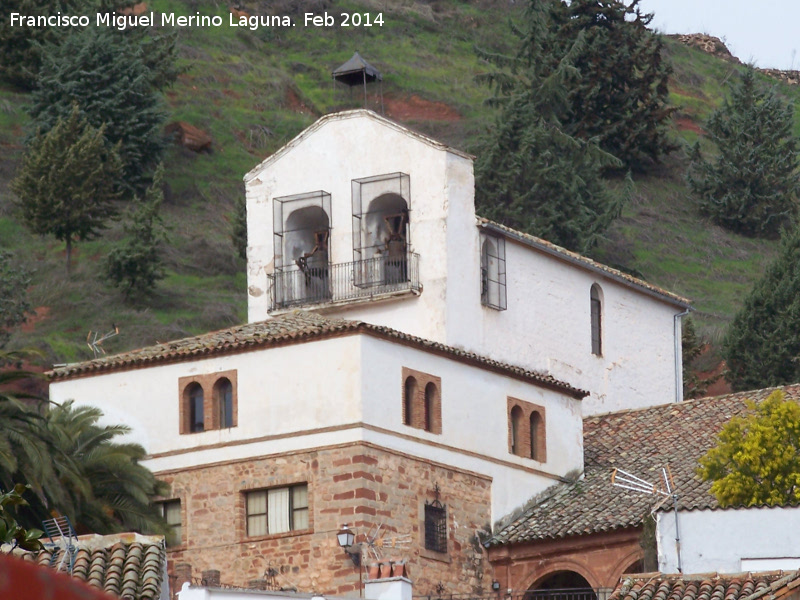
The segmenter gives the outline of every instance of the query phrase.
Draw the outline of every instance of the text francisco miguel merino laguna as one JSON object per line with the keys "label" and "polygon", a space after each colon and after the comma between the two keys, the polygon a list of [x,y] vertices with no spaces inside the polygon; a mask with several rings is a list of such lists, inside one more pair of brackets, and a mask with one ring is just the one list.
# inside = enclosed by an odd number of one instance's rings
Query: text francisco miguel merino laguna
{"label": "text francisco miguel merino laguna", "polygon": [[[10,25],[14,27],[86,27],[92,24],[92,19],[85,15],[63,15],[59,12],[54,15],[44,16],[27,15],[11,12]],[[325,13],[321,15],[305,12],[303,25],[307,27],[361,25],[361,26],[382,25],[382,15],[358,14],[345,14],[337,15],[341,20]],[[125,15],[113,13],[96,13],[94,21],[95,26],[113,27],[121,31],[131,27],[149,27],[157,24],[155,12],[140,15]],[[160,13],[160,26],[165,27],[219,27],[223,25],[223,17],[218,15],[202,15],[198,13],[187,16],[170,13]],[[235,15],[230,13],[228,26],[233,27],[246,27],[253,30],[263,27],[293,27],[295,24],[289,16],[257,16]]]}

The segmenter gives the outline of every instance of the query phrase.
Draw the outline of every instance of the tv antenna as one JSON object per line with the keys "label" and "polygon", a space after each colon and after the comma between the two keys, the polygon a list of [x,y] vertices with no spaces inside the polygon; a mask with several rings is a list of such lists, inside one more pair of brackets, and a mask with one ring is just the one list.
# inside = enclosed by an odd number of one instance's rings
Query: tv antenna
{"label": "tv antenna", "polygon": [[610,478],[613,486],[619,487],[645,494],[660,496],[662,497],[651,509],[651,515],[672,498],[675,521],[676,535],[677,566],[678,572],[682,573],[681,548],[678,518],[678,495],[674,483],[669,465],[661,468],[662,482],[654,484],[631,473],[615,467]]}
{"label": "tv antenna", "polygon": [[382,523],[377,525],[372,526],[369,531],[365,536],[368,551],[371,552],[375,559],[379,559],[383,558],[383,553],[385,549],[406,549],[411,543],[411,534],[394,534],[387,537],[387,532]]}
{"label": "tv antenna", "polygon": [[106,353],[102,345],[104,341],[119,334],[119,328],[114,324],[112,324],[112,330],[102,335],[99,331],[89,331],[86,341],[88,346],[92,351],[95,359],[101,354],[105,355]]}

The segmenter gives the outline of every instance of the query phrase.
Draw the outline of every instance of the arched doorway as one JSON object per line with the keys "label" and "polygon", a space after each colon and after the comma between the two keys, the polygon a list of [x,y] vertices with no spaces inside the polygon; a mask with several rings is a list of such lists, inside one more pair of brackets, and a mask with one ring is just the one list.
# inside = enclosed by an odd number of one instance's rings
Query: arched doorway
{"label": "arched doorway", "polygon": [[532,586],[525,594],[525,600],[597,600],[596,592],[585,578],[577,572],[564,570],[552,573]]}

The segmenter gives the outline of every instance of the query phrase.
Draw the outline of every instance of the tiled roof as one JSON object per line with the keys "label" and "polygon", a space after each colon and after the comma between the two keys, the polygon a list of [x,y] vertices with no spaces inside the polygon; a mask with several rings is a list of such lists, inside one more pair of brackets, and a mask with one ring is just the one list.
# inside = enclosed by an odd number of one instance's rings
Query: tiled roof
{"label": "tiled roof", "polygon": [[[166,553],[163,537],[157,536],[143,536],[136,534],[81,536],[78,540],[78,550],[75,556],[72,572],[73,577],[85,582],[90,586],[126,600],[155,600],[160,598],[165,573]],[[58,568],[62,550],[47,544],[45,549],[38,552],[28,552],[21,554],[22,559],[42,565]],[[65,559],[60,570],[66,570],[68,564]]]}
{"label": "tiled roof", "polygon": [[608,600],[757,600],[761,598],[775,600],[800,592],[800,571],[789,572],[774,571],[757,573],[723,574],[711,573],[692,575],[666,575],[659,573],[639,574],[631,576],[624,576]]}
{"label": "tiled roof", "polygon": [[104,356],[93,360],[58,367],[47,373],[51,380],[60,380],[123,369],[148,367],[155,364],[193,360],[214,355],[262,349],[266,347],[307,341],[338,335],[362,333],[400,342],[431,352],[442,354],[565,392],[577,398],[585,397],[589,393],[575,388],[547,374],[528,370],[521,367],[501,362],[443,344],[414,336],[386,327],[353,320],[329,318],[315,313],[297,310],[265,321],[250,323],[210,333],[155,345],[115,355]]}
{"label": "tiled roof", "polygon": [[671,292],[628,274],[561,247],[548,241],[511,228],[484,218],[478,217],[479,226],[511,238],[561,259],[595,272],[670,303],[687,309],[691,304],[691,300]]}
{"label": "tiled roof", "polygon": [[[584,419],[584,477],[575,483],[555,485],[529,503],[522,513],[514,518],[489,540],[488,546],[520,543],[594,533],[639,526],[659,498],[612,486],[611,477],[614,468],[620,468],[652,483],[660,483],[661,468],[669,465],[682,510],[719,508],[715,498],[710,492],[710,483],[701,481],[696,474],[699,459],[715,444],[717,433],[731,417],[746,412],[745,399],[761,401],[777,388],[764,389],[589,417]],[[800,384],[781,387],[788,398],[800,400]]]}

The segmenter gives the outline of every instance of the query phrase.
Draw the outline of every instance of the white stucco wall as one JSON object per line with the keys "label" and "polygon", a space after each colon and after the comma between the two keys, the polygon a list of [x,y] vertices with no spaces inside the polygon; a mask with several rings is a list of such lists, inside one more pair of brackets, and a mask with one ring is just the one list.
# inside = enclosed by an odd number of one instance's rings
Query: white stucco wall
{"label": "white stucco wall", "polygon": [[[452,196],[472,187],[471,161],[464,157],[452,154],[442,147],[425,143],[381,119],[363,116],[364,110],[332,117],[306,137],[299,139],[293,147],[249,174],[246,183],[248,221],[248,317],[251,322],[268,318],[269,294],[267,275],[273,272],[273,199],[320,190],[331,193],[331,222],[330,263],[347,263],[353,260],[351,181],[357,179],[399,172],[410,175],[410,251],[420,255],[420,277],[425,286],[424,295],[405,302],[401,311],[394,305],[360,305],[357,312],[370,320],[431,339],[443,340],[445,312],[444,305],[447,264],[446,238],[448,207],[454,201]],[[457,200],[461,206],[471,206],[471,198]],[[448,178],[454,171],[459,175]]]}
{"label": "white stucco wall", "polygon": [[[451,343],[481,349],[500,360],[518,362],[522,356],[531,368],[544,370],[576,387],[590,391],[592,395],[583,402],[584,415],[675,402],[675,370],[674,317],[681,309],[646,295],[599,274],[574,266],[508,239],[506,243],[506,260],[508,307],[504,312],[481,306],[478,297],[462,309],[472,313],[470,321],[481,324],[480,328],[471,327],[455,332],[463,339],[452,339]],[[596,283],[602,291],[602,357],[591,352],[590,289]]]}
{"label": "white stucco wall", "polygon": [[[584,415],[671,402],[677,397],[674,318],[681,309],[596,272],[589,271],[508,238],[506,244],[508,311],[497,311],[480,305],[480,231],[475,222],[473,162],[467,157],[421,139],[377,116],[356,111],[328,117],[247,176],[249,320],[268,319],[269,293],[266,276],[273,271],[273,198],[320,190],[331,193],[331,263],[349,262],[353,259],[351,180],[399,171],[410,175],[411,251],[420,254],[420,279],[424,290],[419,297],[409,296],[382,303],[360,303],[324,309],[337,316],[361,319],[536,370],[545,371],[592,394],[583,402]],[[589,289],[596,282],[603,292],[603,357],[591,354]]]}
{"label": "white stucco wall", "polygon": [[[681,560],[683,573],[702,573],[709,572],[732,573],[756,570],[772,570],[776,569],[793,570],[800,568],[800,545],[797,540],[797,533],[800,528],[800,507],[754,508],[680,511],[678,519],[681,541]],[[657,535],[659,571],[676,574],[678,565],[675,538],[675,515],[670,510],[657,513]]]}
{"label": "white stucco wall", "polygon": [[[492,517],[500,518],[571,471],[582,467],[582,425],[580,400],[549,389],[399,343],[362,334],[336,338],[63,381],[51,383],[51,399],[59,403],[69,399],[102,408],[107,422],[128,424],[132,429],[129,439],[143,445],[151,457],[145,464],[155,472],[186,468],[197,465],[366,440],[381,446],[493,478]],[[180,377],[236,370],[238,385],[238,427],[180,435]],[[403,425],[403,366],[441,378],[442,431],[440,435]],[[545,463],[509,454],[507,403],[509,396],[545,407],[547,451]]]}
{"label": "white stucco wall", "polygon": [[[225,442],[231,442],[353,423],[361,421],[361,403],[359,379],[360,359],[360,343],[356,335],[233,355],[214,357],[129,371],[123,371],[50,383],[50,399],[59,403],[69,399],[101,408],[108,423],[124,423],[133,429],[130,439],[142,445],[150,455]],[[236,369],[238,382],[238,427],[191,434],[179,434],[179,377],[225,372]],[[223,460],[236,451],[235,446],[214,451],[217,460]]]}

